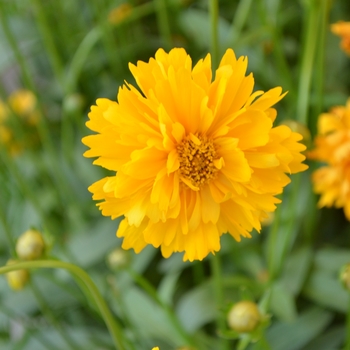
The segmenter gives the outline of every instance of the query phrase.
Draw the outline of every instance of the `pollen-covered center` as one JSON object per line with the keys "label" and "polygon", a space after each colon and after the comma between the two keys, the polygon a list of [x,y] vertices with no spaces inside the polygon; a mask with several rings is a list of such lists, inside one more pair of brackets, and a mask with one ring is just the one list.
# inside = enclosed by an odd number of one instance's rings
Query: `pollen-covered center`
{"label": "pollen-covered center", "polygon": [[177,149],[179,157],[180,167],[179,166],[180,178],[185,185],[197,191],[200,187],[214,178],[215,174],[218,170],[214,163],[218,158],[214,144],[211,140],[204,136],[190,134],[178,144]]}

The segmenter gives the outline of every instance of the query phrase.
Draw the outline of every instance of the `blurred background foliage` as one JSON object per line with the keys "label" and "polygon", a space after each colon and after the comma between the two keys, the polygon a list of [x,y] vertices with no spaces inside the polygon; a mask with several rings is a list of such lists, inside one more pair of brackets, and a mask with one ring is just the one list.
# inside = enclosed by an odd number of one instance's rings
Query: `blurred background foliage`
{"label": "blurred background foliage", "polygon": [[[15,243],[18,237],[29,228],[35,228],[43,233],[46,244],[46,255],[77,264],[89,273],[123,327],[130,349],[145,350],[157,345],[163,350],[175,349],[187,344],[199,349],[219,349],[220,338],[228,336],[217,332],[215,320],[224,318],[231,304],[244,299],[267,303],[266,312],[271,316],[269,326],[263,330],[265,342],[258,341],[249,345],[249,349],[296,350],[323,350],[340,349],[345,342],[349,295],[337,278],[341,267],[350,261],[350,231],[342,210],[316,208],[317,197],[312,193],[310,173],[318,165],[310,164],[311,170],[295,178],[283,194],[283,203],[261,233],[239,243],[224,235],[220,253],[225,305],[216,306],[208,257],[203,262],[183,263],[180,253],[165,260],[156,249],[147,247],[140,255],[119,250],[120,242],[114,235],[120,221],[102,217],[86,188],[108,172],[91,165],[91,160],[83,158],[84,147],[80,139],[89,133],[85,125],[89,108],[99,96],[114,99],[124,81],[135,83],[128,69],[128,62],[147,61],[158,48],[185,47],[195,63],[210,51],[210,20],[207,0],[0,0],[0,239],[0,263],[4,266],[9,258],[16,258]],[[248,55],[250,71],[254,73],[257,89],[266,90],[279,85],[290,92],[278,105],[278,123],[304,122],[314,137],[318,115],[334,105],[344,105],[350,90],[350,58],[339,49],[339,39],[329,31],[329,24],[341,20],[350,20],[350,2],[346,0],[236,0],[220,0],[218,26],[220,55],[231,46],[238,56]],[[31,271],[31,279],[23,290],[15,292],[8,286],[5,278],[0,278],[0,349],[113,349],[112,339],[95,307],[68,273],[60,270],[38,270]],[[244,348],[242,339],[226,341],[227,349]]]}

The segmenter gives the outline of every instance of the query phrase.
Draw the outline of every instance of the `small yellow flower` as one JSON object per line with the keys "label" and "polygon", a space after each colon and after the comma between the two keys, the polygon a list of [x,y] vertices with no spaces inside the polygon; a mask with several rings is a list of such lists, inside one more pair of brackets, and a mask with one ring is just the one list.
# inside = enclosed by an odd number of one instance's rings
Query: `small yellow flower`
{"label": "small yellow flower", "polygon": [[92,106],[87,126],[98,134],[85,137],[82,142],[90,148],[84,155],[88,157],[99,157],[93,163],[113,171],[112,176],[106,177],[89,187],[94,199],[102,201],[98,205],[103,215],[115,218],[125,215],[116,235],[124,238],[122,248],[127,249],[133,248],[138,254],[148,243],[160,249],[165,258],[176,252],[184,252],[184,260],[203,260],[209,253],[220,251],[220,236],[229,232],[238,242],[243,237],[250,238],[252,229],[261,230],[261,220],[276,209],[276,204],[281,201],[276,197],[290,181],[288,174],[300,172],[308,167],[301,162],[306,158],[300,153],[307,148],[300,143],[302,136],[286,126],[272,127],[278,113],[272,106],[284,97],[280,86],[267,92],[259,91],[253,92],[254,79],[252,74],[246,75],[247,57],[237,58],[232,50],[226,50],[213,80],[209,54],[192,68],[192,59],[183,48],[176,48],[167,53],[162,48],[156,52],[155,59],[128,65],[142,93],[128,83],[119,90],[117,102],[106,99],[97,99],[97,106]]}
{"label": "small yellow flower", "polygon": [[41,234],[39,231],[33,229],[29,229],[20,236],[17,241],[16,246],[16,252],[19,258],[25,260],[33,260],[37,259],[41,257],[44,251],[45,243]]}
{"label": "small yellow flower", "polygon": [[329,207],[334,206],[338,208],[343,208],[347,219],[350,220],[350,97],[345,106],[338,106],[331,109],[329,113],[324,113],[319,116],[318,123],[318,134],[314,141],[315,145],[315,149],[308,154],[308,158],[319,161],[326,164],[313,173],[312,178],[314,185],[314,191],[321,195],[318,204],[319,207]]}
{"label": "small yellow flower", "polygon": [[33,92],[23,89],[14,91],[9,97],[8,100],[9,105],[14,112],[21,117],[27,121],[31,124],[36,124],[39,118],[39,114],[36,108],[37,104],[37,100]]}
{"label": "small yellow flower", "polygon": [[111,24],[115,25],[118,24],[128,17],[131,13],[132,11],[132,7],[131,5],[127,3],[124,3],[111,10],[108,16],[108,20]]}
{"label": "small yellow flower", "polygon": [[340,21],[336,23],[331,25],[331,31],[335,34],[341,37],[341,41],[340,46],[343,51],[349,55],[350,55],[350,22]]}
{"label": "small yellow flower", "polygon": [[249,301],[241,301],[232,306],[227,316],[227,321],[231,329],[239,333],[248,333],[253,331],[257,328],[261,321],[262,317],[257,305],[253,302]]}
{"label": "small yellow flower", "polygon": [[[29,279],[29,273],[26,269],[23,269],[19,270],[13,271],[6,273],[6,275],[7,281],[11,289],[18,291],[23,289],[27,283]],[[14,260],[9,260],[6,265],[13,265],[17,263],[19,262],[15,260]]]}
{"label": "small yellow flower", "polygon": [[152,350],[159,350],[159,347],[153,347]]}

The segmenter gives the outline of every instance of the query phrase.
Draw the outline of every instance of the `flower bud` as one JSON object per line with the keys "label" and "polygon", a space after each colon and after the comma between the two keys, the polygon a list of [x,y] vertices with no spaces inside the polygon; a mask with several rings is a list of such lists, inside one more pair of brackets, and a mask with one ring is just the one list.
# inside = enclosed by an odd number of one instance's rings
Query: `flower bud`
{"label": "flower bud", "polygon": [[350,263],[349,263],[345,265],[344,265],[341,270],[340,273],[340,280],[342,283],[345,289],[348,289],[346,290],[350,291]]}
{"label": "flower bud", "polygon": [[63,102],[63,107],[66,112],[70,114],[77,113],[81,111],[83,109],[85,101],[83,95],[82,95],[78,93],[73,93],[67,96],[66,96]]}
{"label": "flower bud", "polygon": [[25,260],[34,260],[40,258],[42,255],[45,247],[45,243],[41,234],[39,231],[33,229],[29,229],[18,238],[16,246],[16,252],[19,258]]}
{"label": "flower bud", "polygon": [[261,319],[261,315],[259,310],[257,306],[254,302],[248,301],[242,301],[233,305],[229,312],[228,311],[227,320],[230,328],[239,333],[246,333],[254,331],[260,323]]}
{"label": "flower bud", "polygon": [[[8,284],[12,290],[19,291],[23,289],[27,283],[29,279],[29,272],[24,269],[20,269],[22,270],[17,270],[6,273],[6,276]],[[5,264],[8,265],[12,265],[18,263],[18,261],[14,260],[10,260]]]}
{"label": "flower bud", "polygon": [[113,270],[123,269],[123,268],[127,267],[130,261],[130,254],[126,251],[120,248],[116,248],[108,254],[107,259],[107,263],[110,269]]}

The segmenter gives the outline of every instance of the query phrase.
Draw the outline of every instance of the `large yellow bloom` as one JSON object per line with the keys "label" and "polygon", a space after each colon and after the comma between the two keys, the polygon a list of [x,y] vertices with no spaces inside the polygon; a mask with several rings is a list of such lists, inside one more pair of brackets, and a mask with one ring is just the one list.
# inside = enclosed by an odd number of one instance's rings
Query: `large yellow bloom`
{"label": "large yellow bloom", "polygon": [[338,106],[331,109],[329,113],[320,114],[318,122],[318,135],[315,139],[315,149],[308,154],[310,158],[326,164],[314,172],[312,176],[315,192],[321,195],[318,205],[321,207],[329,207],[334,206],[338,208],[343,207],[347,219],[350,220],[350,99],[348,99],[346,106]]}
{"label": "large yellow bloom", "polygon": [[94,183],[89,189],[93,194],[93,199],[103,201],[97,204],[104,215],[114,218],[125,215],[117,232],[117,237],[124,237],[122,247],[140,252],[148,243],[160,248],[164,257],[168,257],[174,252],[185,252],[184,260],[202,259],[220,249],[220,235],[229,232],[238,242],[242,237],[249,237],[253,229],[260,230],[260,221],[276,208],[279,199],[275,198],[290,181],[286,173],[294,173],[304,170],[308,167],[301,163],[305,157],[300,153],[306,147],[298,142],[303,137],[286,126],[272,127],[277,111],[271,107],[284,96],[279,86],[265,93],[261,91],[253,92],[254,80],[252,74],[246,75],[247,57],[236,58],[232,50],[227,50],[212,82],[211,59],[209,54],[192,68],[191,57],[182,49],[176,48],[167,53],[160,49],[148,63],[139,61],[136,66],[130,63],[130,69],[141,91],[127,83],[118,92],[118,103],[107,99],[97,99],[97,106],[92,106],[87,126],[98,134],[85,137],[82,142],[91,148],[84,155],[88,157],[99,157],[93,163],[118,173]]}

